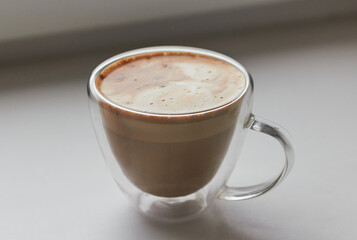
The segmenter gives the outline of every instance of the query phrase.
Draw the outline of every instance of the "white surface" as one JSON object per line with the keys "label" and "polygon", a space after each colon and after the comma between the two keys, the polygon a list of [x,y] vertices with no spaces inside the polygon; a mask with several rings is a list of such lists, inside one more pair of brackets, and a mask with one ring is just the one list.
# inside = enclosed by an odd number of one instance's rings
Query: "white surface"
{"label": "white surface", "polygon": [[[89,119],[86,95],[86,81],[91,71],[100,61],[116,52],[59,59],[30,63],[25,62],[11,65],[1,65],[0,78],[9,80],[9,84],[0,86],[0,138],[1,148],[0,171],[0,239],[22,240],[139,239],[238,239],[245,240],[270,239],[279,240],[294,239],[353,240],[357,238],[356,220],[357,216],[356,133],[357,71],[357,42],[356,21],[335,24],[293,29],[278,29],[265,32],[231,35],[184,43],[222,51],[239,60],[252,74],[255,81],[255,103],[254,112],[258,115],[277,122],[289,130],[293,137],[297,152],[295,168],[287,179],[273,191],[256,199],[240,202],[217,201],[203,216],[191,222],[176,224],[162,224],[150,221],[138,215],[131,209],[111,178],[102,159]],[[260,180],[271,175],[282,163],[282,151],[272,139],[258,134],[249,134],[240,165],[241,169],[233,174],[231,183],[246,183]],[[21,86],[10,83],[20,79],[24,80]]]}
{"label": "white surface", "polygon": [[[90,28],[96,28],[105,26],[120,25],[141,21],[192,14],[203,13],[241,7],[252,6],[266,2],[268,0],[242,0],[238,1],[232,0],[217,1],[213,0],[206,0],[184,1],[172,0],[168,1],[162,0],[147,0],[143,1],[137,0],[104,0],[100,1],[92,0],[31,0],[23,1],[1,0],[0,5],[0,21],[1,31],[0,40],[8,40],[27,37],[72,31],[78,31]],[[269,2],[277,2],[292,1],[294,0],[269,0]]]}

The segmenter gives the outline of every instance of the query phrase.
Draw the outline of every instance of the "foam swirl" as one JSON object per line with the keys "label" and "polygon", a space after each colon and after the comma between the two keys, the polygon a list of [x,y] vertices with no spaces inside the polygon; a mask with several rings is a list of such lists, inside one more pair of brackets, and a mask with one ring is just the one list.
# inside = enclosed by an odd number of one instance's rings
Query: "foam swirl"
{"label": "foam swirl", "polygon": [[138,57],[132,59],[123,64],[110,66],[109,73],[101,77],[97,85],[101,93],[113,103],[132,109],[145,112],[165,114],[175,114],[196,112],[214,108],[225,104],[233,100],[240,95],[244,89],[246,82],[244,75],[240,70],[228,63],[214,58],[199,55],[177,54],[161,55]]}

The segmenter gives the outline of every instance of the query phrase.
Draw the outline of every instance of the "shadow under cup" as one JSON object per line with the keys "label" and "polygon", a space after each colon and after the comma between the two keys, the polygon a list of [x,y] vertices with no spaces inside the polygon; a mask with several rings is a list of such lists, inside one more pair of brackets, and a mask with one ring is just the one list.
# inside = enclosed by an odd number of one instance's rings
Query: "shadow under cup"
{"label": "shadow under cup", "polygon": [[114,106],[103,101],[99,103],[100,112],[106,135],[112,151],[123,172],[129,181],[142,191],[160,197],[177,197],[184,196],[194,193],[208,184],[215,175],[223,160],[230,144],[240,110],[243,96],[225,106],[197,114],[168,115],[146,114],[138,113]]}

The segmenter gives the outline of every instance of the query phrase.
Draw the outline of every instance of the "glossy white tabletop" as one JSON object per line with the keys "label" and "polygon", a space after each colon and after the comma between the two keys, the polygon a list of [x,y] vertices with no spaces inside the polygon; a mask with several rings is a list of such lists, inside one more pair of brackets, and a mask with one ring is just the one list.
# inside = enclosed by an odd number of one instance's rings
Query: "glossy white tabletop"
{"label": "glossy white tabletop", "polygon": [[[217,200],[209,210],[199,218],[190,222],[175,224],[164,224],[150,221],[133,211],[115,184],[107,170],[95,138],[89,118],[86,93],[86,82],[93,68],[106,58],[119,53],[115,50],[92,54],[6,64],[0,65],[0,143],[0,240],[65,240],[172,239],[239,239],[244,240],[273,239],[277,240],[296,239],[352,240],[357,238],[356,220],[357,216],[357,126],[357,21],[347,21],[323,25],[299,26],[295,28],[273,29],[243,34],[229,34],[209,39],[186,40],[181,43],[216,50],[234,57],[250,71],[255,81],[255,94],[254,113],[281,124],[292,134],[296,150],[296,164],[289,177],[274,190],[258,198],[240,202],[226,202]],[[283,161],[283,154],[278,143],[263,135],[252,133],[248,136],[239,164],[240,169],[233,173],[230,184],[247,184],[263,180],[277,172]]]}

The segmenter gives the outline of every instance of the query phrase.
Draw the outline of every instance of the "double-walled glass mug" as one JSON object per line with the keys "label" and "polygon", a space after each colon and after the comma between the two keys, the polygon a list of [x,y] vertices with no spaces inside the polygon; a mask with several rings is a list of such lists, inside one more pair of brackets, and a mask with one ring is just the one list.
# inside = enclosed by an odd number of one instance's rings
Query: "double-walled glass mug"
{"label": "double-walled glass mug", "polygon": [[[170,221],[180,221],[192,218],[205,210],[215,199],[230,200],[241,200],[253,198],[263,194],[270,190],[285,178],[293,166],[294,156],[293,148],[288,135],[285,130],[276,124],[262,119],[252,114],[253,96],[253,83],[252,78],[242,65],[233,59],[219,53],[198,48],[171,46],[162,46],[139,49],[117,55],[101,63],[91,74],[88,84],[88,90],[90,111],[93,124],[99,144],[109,169],[117,184],[135,208],[145,215],[159,220]],[[146,111],[140,111],[116,104],[101,93],[98,88],[98,80],[102,77],[102,73],[112,65],[120,61],[146,55],[165,54],[169,53],[198,55],[220,60],[230,64],[242,72],[245,79],[244,90],[233,100],[220,106],[197,112],[166,114],[153,113]],[[233,187],[225,185],[236,164],[247,130],[251,130],[267,134],[279,141],[285,152],[285,164],[279,175],[263,183],[251,186],[241,187]]]}

